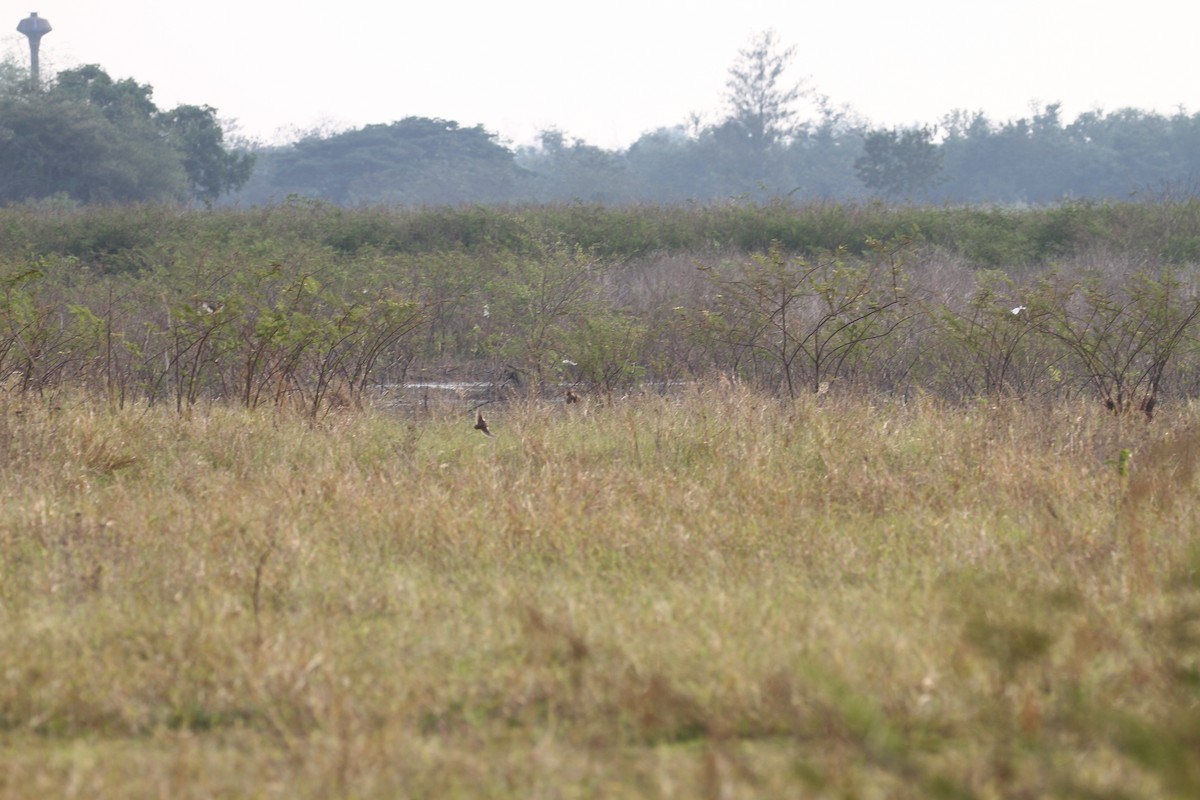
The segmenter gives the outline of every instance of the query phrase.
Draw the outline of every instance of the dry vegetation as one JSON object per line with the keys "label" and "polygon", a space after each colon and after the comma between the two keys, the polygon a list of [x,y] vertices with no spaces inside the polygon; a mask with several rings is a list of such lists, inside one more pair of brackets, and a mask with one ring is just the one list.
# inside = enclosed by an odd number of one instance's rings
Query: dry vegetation
{"label": "dry vegetation", "polygon": [[611,404],[533,402],[487,408],[495,440],[476,433],[464,405],[410,416],[383,409],[332,412],[317,422],[285,411],[199,402],[182,415],[165,405],[115,407],[65,392],[50,402],[3,394],[0,427],[0,797],[13,797],[683,797],[1193,797],[1200,793],[1197,673],[1200,667],[1196,479],[1200,408],[1177,402],[1150,421],[1108,414],[1094,401],[948,403],[810,394],[789,402],[721,382],[668,398],[647,394]]}

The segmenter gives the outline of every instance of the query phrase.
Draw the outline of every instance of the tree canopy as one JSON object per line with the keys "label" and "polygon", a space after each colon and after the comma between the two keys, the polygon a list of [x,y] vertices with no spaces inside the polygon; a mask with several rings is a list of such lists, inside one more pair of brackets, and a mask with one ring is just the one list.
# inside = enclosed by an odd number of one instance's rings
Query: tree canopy
{"label": "tree canopy", "polygon": [[224,143],[224,134],[214,108],[182,105],[164,113],[154,104],[152,87],[129,79],[113,80],[99,65],[88,65],[60,72],[45,90],[33,89],[12,70],[0,75],[0,204],[58,197],[81,203],[109,203],[200,200],[206,203],[243,186],[253,169],[254,155],[231,152]]}
{"label": "tree canopy", "polygon": [[450,121],[415,118],[329,135],[309,137],[291,145],[260,150],[260,172],[235,199],[246,204],[300,194],[347,205],[488,202],[686,203],[690,202],[851,201],[878,198],[900,202],[1042,204],[1082,198],[1126,198],[1135,193],[1188,192],[1200,175],[1200,116],[1181,111],[1167,116],[1133,109],[1095,110],[1064,120],[1058,103],[1035,108],[1026,118],[999,121],[978,112],[953,110],[938,121],[904,127],[877,127],[788,74],[797,53],[768,31],[754,37],[729,66],[723,115],[709,122],[693,119],[648,132],[623,150],[597,147],[557,129],[544,130],[535,143],[511,149],[481,127],[463,128]]}
{"label": "tree canopy", "polygon": [[495,141],[495,136],[479,126],[465,128],[446,120],[412,117],[388,124],[376,124],[341,133],[306,138],[275,154],[253,189],[266,198],[297,193],[343,205],[370,203],[423,204],[500,201],[512,196],[519,178],[513,153]]}
{"label": "tree canopy", "polygon": [[928,127],[920,128],[881,130],[866,133],[863,143],[863,154],[854,162],[855,172],[864,185],[893,199],[902,198],[929,191],[937,182],[942,168],[942,154],[933,142],[934,131]]}
{"label": "tree canopy", "polygon": [[798,110],[794,104],[807,92],[802,84],[782,85],[784,74],[794,57],[795,47],[781,49],[773,31],[765,31],[754,38],[749,47],[739,51],[739,57],[730,68],[727,83],[727,100],[731,109],[726,125],[743,136],[750,151],[756,154],[766,153],[770,148],[784,142],[794,134]]}

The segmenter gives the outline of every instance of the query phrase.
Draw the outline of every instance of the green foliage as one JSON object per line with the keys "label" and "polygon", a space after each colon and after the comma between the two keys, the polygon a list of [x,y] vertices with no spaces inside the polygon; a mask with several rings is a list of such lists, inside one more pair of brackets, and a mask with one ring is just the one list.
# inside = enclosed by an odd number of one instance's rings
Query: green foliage
{"label": "green foliage", "polygon": [[1125,276],[1118,285],[1097,274],[1080,280],[1055,272],[1041,279],[1030,299],[1030,321],[1040,332],[1063,344],[1078,362],[1080,372],[1095,388],[1109,410],[1120,415],[1135,407],[1152,418],[1168,367],[1200,315],[1200,297],[1193,286],[1186,285],[1176,271],[1168,269],[1143,269]]}
{"label": "green foliage", "polygon": [[[809,205],[615,208],[584,204],[522,208],[344,209],[318,201],[295,200],[281,207],[193,212],[158,205],[123,208],[22,207],[0,210],[0,265],[13,277],[36,268],[38,279],[13,284],[0,327],[8,331],[7,359],[27,392],[80,384],[103,388],[119,402],[140,397],[185,408],[207,398],[236,398],[247,406],[288,403],[317,416],[335,403],[357,404],[377,384],[402,382],[413,370],[430,376],[518,377],[533,394],[570,382],[608,393],[641,382],[676,382],[717,371],[791,397],[842,384],[895,392],[926,391],[954,399],[1069,397],[1084,391],[1119,409],[1153,409],[1166,399],[1192,397],[1200,384],[1200,350],[1195,347],[1194,271],[1184,266],[1137,267],[1146,242],[1194,217],[1195,203],[1175,209],[1077,204],[1068,209],[994,212],[913,207]],[[1008,269],[987,268],[992,259],[1008,261]]]}
{"label": "green foliage", "polygon": [[[198,365],[206,342],[213,339],[212,352],[206,355],[214,375],[210,380],[234,392],[248,408],[267,403],[299,405],[315,418],[331,404],[361,404],[375,371],[407,356],[401,343],[426,320],[420,305],[386,289],[348,294],[323,285],[313,274],[273,263],[263,268],[238,274],[228,294],[176,312],[179,323],[195,333],[176,348],[173,363],[194,352],[193,363]],[[195,391],[188,389],[188,400],[194,403]]]}
{"label": "green foliage", "polygon": [[183,167],[188,177],[191,195],[207,203],[211,203],[224,194],[238,190],[250,179],[255,162],[255,156],[251,154],[232,152],[225,149],[223,132],[213,107],[183,105],[161,115],[162,121],[174,146],[183,156]]}
{"label": "green foliage", "polygon": [[569,200],[573,202],[602,203],[618,203],[628,200],[629,178],[623,158],[578,140],[568,143],[564,134],[553,129],[540,133],[538,146],[522,148],[517,154],[516,165],[527,174],[518,188],[524,198],[533,201]]}
{"label": "green foliage", "polygon": [[113,122],[123,119],[143,121],[154,117],[159,111],[152,99],[152,86],[137,83],[131,78],[115,81],[98,65],[92,64],[59,72],[55,78],[53,91],[61,96],[98,109]]}
{"label": "green foliage", "polygon": [[1122,448],[1118,454],[1117,465],[1118,474],[1123,480],[1129,477],[1129,469],[1132,453],[1129,448]]}
{"label": "green foliage", "polygon": [[730,67],[727,85],[727,99],[731,109],[730,120],[745,137],[748,149],[755,154],[765,153],[769,148],[788,139],[795,131],[795,121],[798,113],[793,105],[806,93],[801,84],[786,86],[780,84],[795,54],[795,47],[781,49],[773,31],[765,31],[754,38],[749,47],[739,51],[739,59]]}
{"label": "green foliage", "polygon": [[71,383],[94,354],[96,345],[92,316],[82,305],[63,305],[63,277],[78,265],[68,260],[64,263],[45,259],[5,268],[0,274],[0,372],[18,391],[42,394],[55,391]]}
{"label": "green foliage", "polygon": [[501,261],[496,272],[479,297],[485,309],[478,327],[482,351],[506,363],[520,375],[532,393],[541,392],[550,382],[562,379],[567,362],[579,360],[570,354],[571,330],[598,311],[597,281],[607,266],[584,248],[544,241],[536,254],[510,256]]}
{"label": "green foliage", "polygon": [[590,313],[578,321],[566,337],[565,348],[570,355],[565,372],[568,377],[575,377],[611,398],[616,390],[637,384],[647,371],[641,363],[652,346],[648,338],[648,327],[628,314],[607,311]]}
{"label": "green foliage", "polygon": [[1028,396],[1034,393],[1048,371],[1056,363],[1055,354],[1038,348],[1034,335],[1036,328],[1029,323],[1029,310],[1023,301],[1021,288],[1011,276],[996,270],[980,270],[976,275],[977,285],[963,308],[943,304],[933,308],[933,317],[947,343],[941,365],[949,384],[957,386],[962,397],[987,397],[1011,393],[1020,396]]}
{"label": "green foliage", "polygon": [[[1200,173],[1200,114],[1163,116],[1127,109],[1085,112],[1073,121],[1063,119],[1058,103],[1037,108],[1028,118],[994,122],[981,113],[949,112],[942,120],[901,129],[873,127],[850,111],[800,85],[786,86],[784,76],[794,50],[781,47],[769,32],[755,39],[729,69],[729,114],[705,126],[696,118],[649,132],[625,149],[608,151],[554,129],[544,131],[537,145],[518,148],[460,146],[467,138],[487,139],[489,134],[434,120],[408,120],[262,150],[258,175],[236,199],[241,203],[266,202],[297,192],[347,205],[484,202],[683,203],[757,203],[867,200],[871,197],[941,203],[983,203],[1026,208],[1082,199],[1120,200],[1170,191],[1178,202],[1195,193],[1180,177]],[[1180,229],[1166,244],[1172,258],[1183,259],[1197,250],[1194,231]],[[411,148],[396,141],[400,135],[388,129],[407,124],[433,130],[404,132],[404,137],[441,141]],[[1046,230],[1050,240],[1025,243],[1032,248],[1053,247],[1054,230]]]}
{"label": "green foliage", "polygon": [[207,202],[244,184],[254,163],[250,156],[231,153],[224,148],[221,129],[212,108],[183,106],[164,114],[152,101],[152,88],[129,79],[115,81],[96,64],[61,71],[46,92],[25,92],[12,85],[0,86],[0,203],[13,203],[62,196],[77,202],[95,204],[178,201],[193,197]]}
{"label": "green foliage", "polygon": [[735,372],[746,372],[760,385],[782,384],[788,397],[795,398],[803,386],[818,393],[858,361],[908,317],[902,312],[907,300],[902,251],[909,245],[905,242],[885,243],[873,240],[868,243],[880,258],[858,263],[849,263],[840,251],[812,263],[787,257],[777,242],[765,253],[756,254],[732,274],[710,268],[704,269],[715,290],[713,308],[702,311],[702,319],[716,339],[733,350]]}
{"label": "green foliage", "polygon": [[510,197],[519,178],[511,152],[495,142],[495,137],[480,126],[464,128],[453,121],[412,117],[388,124],[378,124],[324,137],[309,137],[277,153],[262,153],[263,181],[251,187],[255,200],[269,200],[296,193],[341,205],[355,206],[370,203],[451,205],[466,202],[491,202]]}
{"label": "green foliage", "polygon": [[[413,117],[332,134],[312,135],[286,146],[260,147],[252,154],[229,148],[213,108],[187,105],[166,112],[155,107],[151,87],[129,78],[114,80],[95,64],[63,71],[44,93],[32,92],[15,63],[0,64],[0,203],[34,202],[57,197],[84,204],[192,200],[208,205],[223,198],[239,206],[279,202],[293,194],[348,207],[382,204],[412,207],[474,203],[792,203],[865,201],[872,196],[937,203],[983,203],[1022,207],[1169,193],[1179,202],[1196,193],[1185,177],[1200,174],[1200,114],[1161,115],[1128,108],[1087,112],[1065,120],[1058,102],[1036,107],[1029,116],[1003,122],[955,109],[938,121],[901,129],[875,128],[848,109],[784,77],[796,52],[767,31],[755,37],[730,66],[727,84],[728,113],[708,125],[697,117],[647,133],[627,148],[607,150],[552,128],[544,131],[538,144],[512,150],[480,126],[466,127],[454,121]],[[986,242],[981,255],[996,246],[1034,251],[1026,257],[1042,258],[1072,234],[1068,219],[1063,229],[1043,229],[1044,237]],[[1179,227],[1153,247],[1171,262],[1195,260],[1200,244],[1193,228]]]}
{"label": "green foliage", "polygon": [[917,197],[925,194],[937,184],[942,168],[942,156],[933,142],[934,130],[924,127],[919,128],[883,130],[871,132],[864,138],[863,153],[854,163],[855,173],[865,186],[893,200]]}
{"label": "green foliage", "polygon": [[26,96],[0,95],[0,202],[12,203],[61,194],[83,203],[126,203],[144,200],[161,201],[182,199],[184,171],[177,157],[152,124],[144,120],[53,93]]}

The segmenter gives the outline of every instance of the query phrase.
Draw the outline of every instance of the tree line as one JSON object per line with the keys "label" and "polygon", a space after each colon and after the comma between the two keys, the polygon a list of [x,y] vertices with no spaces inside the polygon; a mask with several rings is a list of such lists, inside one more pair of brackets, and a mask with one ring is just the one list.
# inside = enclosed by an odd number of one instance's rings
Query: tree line
{"label": "tree line", "polygon": [[152,87],[127,78],[115,80],[96,64],[60,71],[48,87],[33,86],[25,73],[11,64],[0,65],[0,204],[53,201],[62,204],[104,204],[144,202],[209,202],[244,185],[254,169],[255,155],[230,148],[214,107],[183,105],[164,111],[154,104]]}
{"label": "tree line", "polygon": [[1036,107],[1019,120],[997,121],[978,111],[956,110],[932,124],[892,128],[876,127],[803,82],[791,83],[785,77],[795,54],[767,31],[742,50],[729,70],[723,115],[708,124],[696,120],[646,133],[628,147],[608,150],[551,128],[531,144],[512,146],[481,126],[416,116],[349,130],[316,132],[279,146],[229,141],[214,108],[186,105],[164,112],[153,104],[151,87],[128,79],[114,80],[96,65],[61,72],[44,91],[33,91],[13,64],[0,71],[0,203],[58,198],[81,203],[180,200],[247,205],[277,203],[297,195],[344,206],[578,202],[610,204],[881,200],[922,203],[1040,205],[1070,200],[1191,194],[1200,170],[1200,115],[1180,110],[1170,116],[1136,109],[1093,110],[1065,120],[1060,103]]}

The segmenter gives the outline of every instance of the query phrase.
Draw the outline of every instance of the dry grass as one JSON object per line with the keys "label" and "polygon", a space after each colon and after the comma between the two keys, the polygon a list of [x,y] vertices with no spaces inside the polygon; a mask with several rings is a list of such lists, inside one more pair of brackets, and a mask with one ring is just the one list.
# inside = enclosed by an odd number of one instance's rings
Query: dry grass
{"label": "dry grass", "polygon": [[[53,408],[7,403],[0,424],[0,797],[901,797],[1188,796],[1196,789],[1198,626],[1195,457],[1200,409],[1166,410],[1153,424],[1112,418],[1085,406],[947,406],[825,397],[787,404],[717,385],[682,398],[637,397],[611,407],[515,406],[490,410],[494,440],[475,433],[467,412],[411,420],[382,411],[332,416],[322,424],[214,405],[182,418],[163,408],[111,411],[81,398]],[[1127,475],[1117,468],[1122,448],[1133,454]]]}

